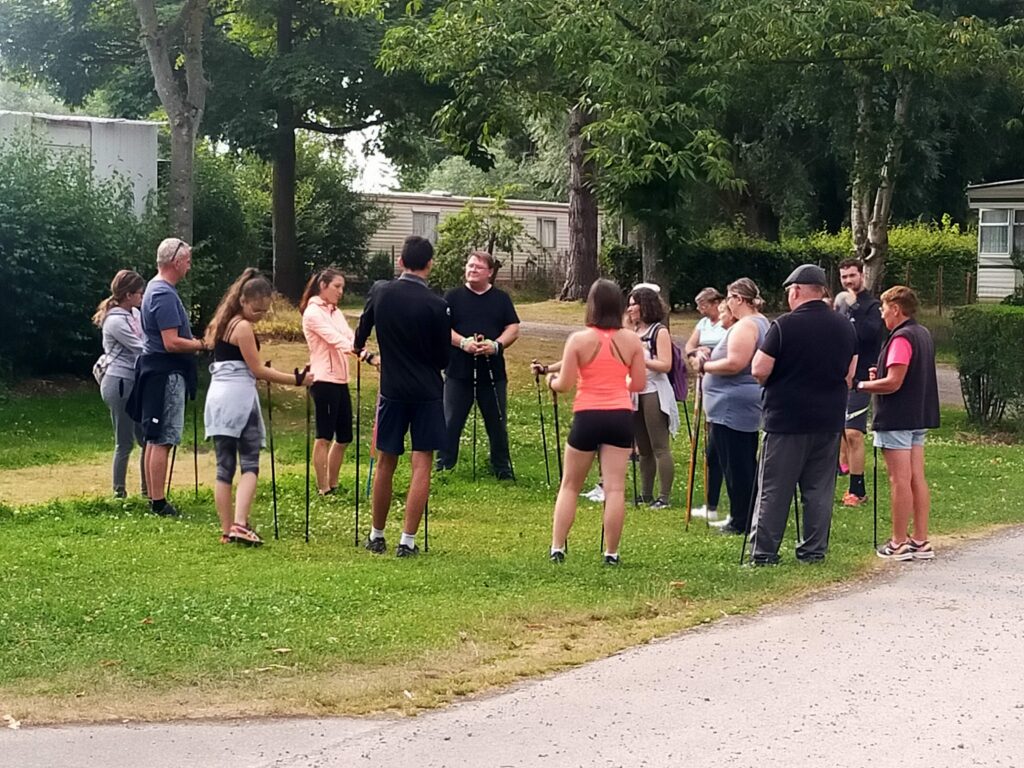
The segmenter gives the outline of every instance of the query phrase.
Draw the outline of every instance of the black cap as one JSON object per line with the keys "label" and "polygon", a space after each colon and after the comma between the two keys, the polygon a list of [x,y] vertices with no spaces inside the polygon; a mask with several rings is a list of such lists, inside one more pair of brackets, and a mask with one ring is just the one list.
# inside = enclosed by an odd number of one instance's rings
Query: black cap
{"label": "black cap", "polygon": [[784,289],[793,284],[797,284],[827,286],[827,279],[825,271],[819,266],[812,264],[803,264],[796,268],[787,278],[783,284]]}

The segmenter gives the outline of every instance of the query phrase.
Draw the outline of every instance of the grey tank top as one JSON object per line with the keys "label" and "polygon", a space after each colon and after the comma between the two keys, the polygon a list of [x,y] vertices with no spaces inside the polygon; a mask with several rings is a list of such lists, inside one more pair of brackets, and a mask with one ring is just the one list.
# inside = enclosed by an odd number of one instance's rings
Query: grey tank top
{"label": "grey tank top", "polygon": [[[709,422],[722,425],[741,432],[756,432],[760,429],[761,413],[762,387],[751,374],[751,367],[749,363],[742,371],[733,375],[705,374],[703,382],[703,392],[705,413]],[[727,355],[727,346],[731,335],[737,326],[733,325],[711,353],[710,361],[724,359]],[[759,329],[755,350],[762,345],[769,323],[767,318],[761,316],[753,318]]]}

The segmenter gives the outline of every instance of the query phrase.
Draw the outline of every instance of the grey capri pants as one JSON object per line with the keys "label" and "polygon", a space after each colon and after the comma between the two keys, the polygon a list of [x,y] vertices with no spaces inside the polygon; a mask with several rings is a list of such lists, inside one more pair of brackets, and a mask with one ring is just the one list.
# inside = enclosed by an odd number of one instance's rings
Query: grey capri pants
{"label": "grey capri pants", "polygon": [[231,484],[237,467],[240,464],[242,474],[249,473],[258,474],[261,443],[259,411],[255,407],[238,438],[218,434],[213,437],[216,461],[216,481]]}

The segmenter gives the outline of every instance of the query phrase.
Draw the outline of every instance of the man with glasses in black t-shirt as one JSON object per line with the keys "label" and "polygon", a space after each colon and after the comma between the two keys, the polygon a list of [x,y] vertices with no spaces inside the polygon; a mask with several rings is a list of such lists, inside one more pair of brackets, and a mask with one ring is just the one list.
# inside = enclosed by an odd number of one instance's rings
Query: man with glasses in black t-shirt
{"label": "man with glasses in black t-shirt", "polygon": [[803,504],[803,537],[796,546],[796,558],[803,562],[823,561],[828,547],[840,436],[844,428],[847,397],[857,364],[857,336],[850,322],[833,311],[825,299],[827,280],[823,269],[810,263],[796,268],[784,283],[791,312],[779,317],[772,324],[752,362],[752,374],[764,386],[763,407],[763,437],[758,481],[759,485],[751,526],[753,564],[770,565],[779,562],[778,552],[795,491],[799,488]]}
{"label": "man with glasses in black t-shirt", "polygon": [[514,479],[508,443],[507,422],[507,381],[504,352],[518,337],[520,322],[509,295],[492,284],[498,264],[493,255],[485,251],[473,251],[468,257],[465,268],[465,285],[448,292],[444,297],[451,311],[451,343],[456,349],[451,356],[446,372],[444,395],[444,409],[447,426],[446,446],[438,453],[437,470],[451,469],[457,464],[461,435],[475,400],[483,418],[490,446],[490,460],[493,472],[498,479]]}

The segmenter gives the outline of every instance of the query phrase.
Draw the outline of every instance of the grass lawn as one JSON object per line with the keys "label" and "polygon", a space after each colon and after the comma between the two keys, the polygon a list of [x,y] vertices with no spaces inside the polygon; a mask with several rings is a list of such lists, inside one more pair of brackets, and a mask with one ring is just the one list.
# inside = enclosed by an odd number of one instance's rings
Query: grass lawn
{"label": "grass lawn", "polygon": [[[472,480],[470,430],[464,435],[462,460],[454,472],[436,477],[430,505],[430,552],[413,561],[373,556],[354,545],[353,461],[343,471],[341,496],[312,502],[312,541],[303,543],[304,403],[293,389],[274,388],[274,420],[279,459],[292,467],[280,481],[281,540],[273,541],[268,458],[253,522],[269,541],[257,551],[218,544],[216,518],[206,477],[198,502],[180,490],[175,498],[185,515],[174,522],[151,517],[138,500],[60,499],[29,505],[0,504],[0,707],[24,722],[106,719],[417,710],[464,694],[578,663],[700,623],[863,575],[880,564],[872,551],[872,510],[836,510],[830,558],[822,566],[797,566],[792,559],[792,529],[783,548],[784,566],[757,570],[737,567],[740,540],[713,535],[699,520],[683,531],[681,501],[687,443],[685,433],[676,441],[676,505],[671,511],[629,509],[618,570],[600,565],[600,507],[582,501],[565,566],[552,566],[546,559],[554,490],[546,485],[535,392],[524,361],[554,356],[560,344],[524,340],[511,349],[513,378],[509,420],[517,483],[499,483],[486,473],[486,438],[480,424],[479,480]],[[987,443],[965,432],[961,412],[947,411],[927,450],[939,558],[953,537],[1020,520],[1015,501],[1024,493],[1024,448]],[[0,406],[0,471],[39,463],[38,484],[110,442],[105,411],[94,387],[57,397],[12,398]],[[282,368],[303,356],[299,345],[275,344],[267,351]],[[887,504],[884,467],[879,470],[880,539],[886,535]],[[364,382],[363,415],[369,418],[375,374]],[[389,546],[397,544],[400,498],[388,526]],[[549,400],[544,397],[548,442],[554,444]],[[570,405],[561,406],[563,440],[569,427]],[[360,526],[365,536],[370,508],[362,503]],[[401,465],[395,488],[404,489],[409,475]],[[920,563],[884,567],[929,567]]]}

